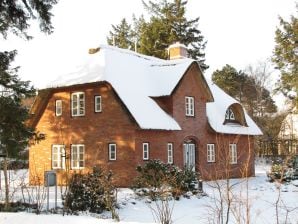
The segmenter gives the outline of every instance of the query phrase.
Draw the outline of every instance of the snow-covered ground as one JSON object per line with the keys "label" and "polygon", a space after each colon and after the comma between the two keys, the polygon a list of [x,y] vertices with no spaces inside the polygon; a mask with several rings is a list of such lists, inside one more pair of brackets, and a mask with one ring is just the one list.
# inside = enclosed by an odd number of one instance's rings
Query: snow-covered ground
{"label": "snow-covered ground", "polygon": [[[257,164],[256,169],[256,176],[248,179],[236,179],[230,180],[229,186],[233,186],[229,195],[233,202],[230,208],[230,212],[229,223],[245,223],[246,217],[249,217],[249,223],[267,224],[277,223],[277,213],[278,215],[279,223],[298,224],[298,181],[287,184],[283,184],[280,188],[278,184],[267,182],[266,172],[270,167],[262,162]],[[226,187],[227,181],[223,180],[214,182],[204,182],[204,189],[207,195],[203,197],[192,196],[188,199],[183,197],[178,201],[171,201],[170,204],[173,208],[173,212],[172,219],[174,224],[199,223],[217,223],[218,211],[218,207],[221,201],[226,207]],[[105,224],[116,223],[111,218],[108,212],[97,215],[84,213],[77,216],[73,215],[49,214],[42,214],[38,215],[26,212],[21,212],[17,213],[0,213],[0,224],[33,224],[37,223],[50,224],[70,223],[75,224],[91,224],[100,223]],[[147,200],[138,198],[131,189],[119,189],[118,196],[120,223],[125,224],[148,223],[155,223],[152,213],[149,207],[155,207],[155,202],[149,204]],[[16,173],[11,172],[11,178],[16,190],[13,195],[15,199],[19,198],[22,199],[21,189],[17,187],[22,183],[26,183],[27,179],[27,171],[24,170]],[[54,207],[54,188],[50,188],[50,206]],[[1,200],[4,198],[3,174],[2,172],[1,189]],[[58,187],[58,206],[61,206],[60,190]],[[223,192],[223,200],[220,200],[219,189]],[[280,199],[276,210],[276,203],[280,193]]]}

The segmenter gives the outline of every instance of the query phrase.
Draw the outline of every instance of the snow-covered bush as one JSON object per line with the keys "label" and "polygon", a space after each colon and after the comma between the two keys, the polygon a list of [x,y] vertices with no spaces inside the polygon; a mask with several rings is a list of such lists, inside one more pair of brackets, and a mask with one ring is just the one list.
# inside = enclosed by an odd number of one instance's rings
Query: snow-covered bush
{"label": "snow-covered bush", "polygon": [[135,180],[133,188],[138,195],[147,195],[154,199],[170,194],[177,199],[183,194],[189,191],[195,192],[195,182],[197,182],[198,173],[187,168],[181,169],[176,166],[170,164],[166,164],[159,160],[150,160],[142,166],[137,166],[138,175]]}
{"label": "snow-covered bush", "polygon": [[83,174],[74,174],[71,179],[68,190],[65,196],[64,206],[65,210],[71,213],[76,213],[79,211],[87,211],[95,213],[100,213],[107,210],[112,212],[112,218],[119,219],[119,218],[115,210],[116,204],[117,192],[116,188],[112,184],[112,171],[105,171],[102,169],[97,167],[93,169],[93,173]]}

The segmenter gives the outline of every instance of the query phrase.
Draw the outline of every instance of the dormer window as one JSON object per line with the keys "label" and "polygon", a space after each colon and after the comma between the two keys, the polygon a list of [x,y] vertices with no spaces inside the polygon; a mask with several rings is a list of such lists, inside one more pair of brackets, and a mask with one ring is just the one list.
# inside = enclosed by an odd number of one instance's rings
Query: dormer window
{"label": "dormer window", "polygon": [[225,118],[227,121],[235,121],[235,115],[231,108],[230,108],[226,111]]}
{"label": "dormer window", "polygon": [[236,103],[229,106],[225,113],[225,118],[223,123],[226,124],[235,124],[245,126],[247,126],[247,123],[246,123],[244,111],[241,105],[237,103]]}

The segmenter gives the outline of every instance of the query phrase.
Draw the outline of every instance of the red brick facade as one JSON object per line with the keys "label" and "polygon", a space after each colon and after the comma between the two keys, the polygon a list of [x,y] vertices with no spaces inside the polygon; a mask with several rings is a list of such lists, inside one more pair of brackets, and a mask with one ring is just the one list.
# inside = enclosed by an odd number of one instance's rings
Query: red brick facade
{"label": "red brick facade", "polygon": [[[84,168],[79,170],[69,170],[70,173],[91,171],[92,167],[99,165],[112,170],[115,175],[115,181],[118,186],[130,186],[136,173],[135,169],[137,165],[144,164],[142,144],[149,143],[149,158],[162,160],[167,163],[167,143],[173,143],[173,158],[174,164],[183,167],[184,163],[183,144],[192,141],[195,145],[195,153],[196,169],[200,171],[204,179],[221,178],[225,176],[237,177],[254,175],[254,163],[253,140],[250,136],[225,135],[217,133],[209,127],[206,112],[206,105],[209,95],[207,88],[203,84],[203,78],[198,67],[194,62],[190,67],[170,96],[156,98],[155,100],[169,115],[173,116],[182,129],[178,131],[156,130],[148,130],[140,129],[138,125],[111,85],[105,82],[80,85],[69,87],[53,89],[49,95],[45,108],[36,121],[36,130],[45,134],[45,140],[31,145],[29,154],[30,166],[30,180],[33,184],[37,176],[43,182],[43,174],[45,170],[52,170],[52,144],[65,144],[66,156],[66,169],[70,168],[70,149],[72,144],[83,144],[85,148],[84,158],[85,164]],[[85,92],[85,115],[80,117],[71,117],[71,96],[72,92]],[[185,96],[194,96],[195,106],[194,117],[185,117]],[[227,162],[229,143],[237,143],[237,164],[231,165]],[[215,143],[215,162],[207,163],[207,144]],[[102,97],[102,112],[94,113],[94,98],[97,94]],[[110,162],[108,148],[111,143],[117,144],[116,160]],[[62,116],[55,116],[55,100],[62,100]],[[59,183],[63,183],[65,179],[64,175],[67,171],[58,169]]]}

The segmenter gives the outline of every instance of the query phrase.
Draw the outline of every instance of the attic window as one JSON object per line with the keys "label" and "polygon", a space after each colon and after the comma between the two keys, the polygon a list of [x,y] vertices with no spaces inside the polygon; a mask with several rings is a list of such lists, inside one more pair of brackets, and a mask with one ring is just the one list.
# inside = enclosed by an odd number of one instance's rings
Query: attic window
{"label": "attic window", "polygon": [[227,112],[226,110],[225,119],[228,121],[235,121],[235,115],[231,108],[228,108]]}
{"label": "attic window", "polygon": [[237,103],[236,103],[229,106],[225,113],[225,119],[223,124],[225,124],[234,123],[238,125],[247,126],[247,123],[246,123],[244,111],[241,105]]}

